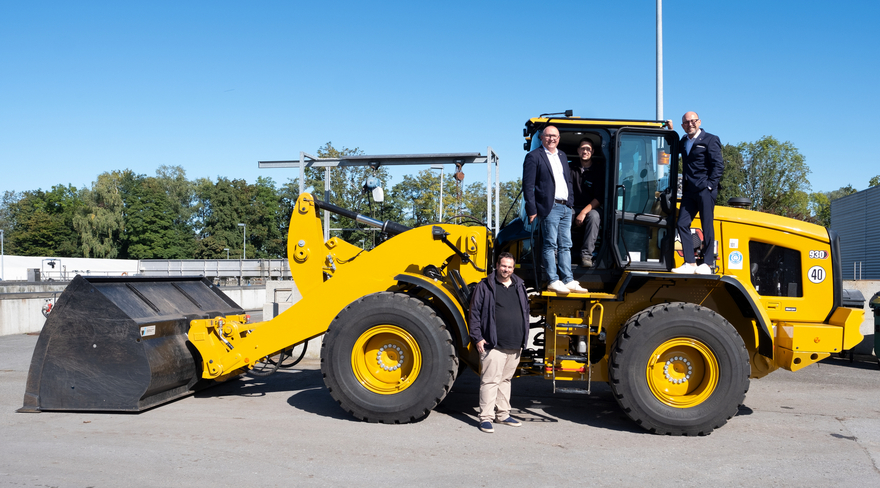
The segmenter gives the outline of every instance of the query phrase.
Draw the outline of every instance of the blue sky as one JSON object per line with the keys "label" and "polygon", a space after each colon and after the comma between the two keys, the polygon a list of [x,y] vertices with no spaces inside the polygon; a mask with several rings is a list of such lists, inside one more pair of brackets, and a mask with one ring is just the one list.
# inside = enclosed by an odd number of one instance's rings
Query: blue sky
{"label": "blue sky", "polygon": [[[57,184],[89,185],[100,172],[128,168],[151,176],[160,165],[181,165],[190,179],[221,176],[253,180],[262,175],[283,183],[295,170],[257,169],[257,160],[297,159],[300,150],[313,153],[327,141],[375,154],[485,151],[489,145],[501,156],[502,180],[514,179],[521,173],[523,123],[538,114],[572,109],[578,117],[655,118],[655,1],[366,2],[194,1],[179,2],[0,1],[0,191],[46,189]],[[880,114],[877,80],[880,76],[880,1],[720,1],[700,2],[664,1],[664,115],[678,124],[685,110],[699,111],[705,129],[734,144],[770,135],[793,143],[807,159],[813,191],[828,191],[850,184],[861,191],[880,170],[874,117]],[[464,168],[469,181],[485,181],[485,168]]]}

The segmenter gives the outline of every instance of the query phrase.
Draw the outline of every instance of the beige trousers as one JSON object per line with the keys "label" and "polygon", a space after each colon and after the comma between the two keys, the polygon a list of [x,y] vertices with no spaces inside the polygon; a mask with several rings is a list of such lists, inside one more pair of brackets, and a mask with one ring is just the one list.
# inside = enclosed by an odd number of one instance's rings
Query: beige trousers
{"label": "beige trousers", "polygon": [[479,397],[480,411],[480,422],[506,419],[509,415],[510,409],[511,380],[519,363],[521,349],[500,349],[496,348],[481,354],[481,376]]}

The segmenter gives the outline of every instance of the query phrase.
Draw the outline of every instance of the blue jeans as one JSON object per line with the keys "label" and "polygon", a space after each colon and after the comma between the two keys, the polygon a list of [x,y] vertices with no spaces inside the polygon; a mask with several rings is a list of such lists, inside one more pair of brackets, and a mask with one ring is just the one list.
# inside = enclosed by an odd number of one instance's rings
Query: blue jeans
{"label": "blue jeans", "polygon": [[566,284],[573,281],[570,252],[572,244],[571,235],[572,209],[563,204],[555,203],[552,209],[546,217],[539,217],[542,236],[542,263],[548,275],[550,283],[559,280]]}

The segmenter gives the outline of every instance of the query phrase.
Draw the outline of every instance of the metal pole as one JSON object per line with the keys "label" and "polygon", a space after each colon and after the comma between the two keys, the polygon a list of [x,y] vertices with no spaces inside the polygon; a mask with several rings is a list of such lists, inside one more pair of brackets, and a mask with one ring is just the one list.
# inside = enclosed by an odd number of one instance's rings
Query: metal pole
{"label": "metal pole", "polygon": [[656,103],[656,114],[657,120],[664,120],[663,115],[663,68],[662,45],[662,0],[656,0],[656,63],[657,76],[656,81],[657,98]]}
{"label": "metal pole", "polygon": [[[490,146],[488,150],[494,162],[495,166],[495,209],[494,228],[495,232],[494,235],[497,236],[500,229],[499,228],[501,224],[499,212],[500,212],[500,176],[499,159]],[[488,160],[487,165],[491,164]]]}
{"label": "metal pole", "polygon": [[5,252],[4,247],[5,235],[4,230],[0,229],[0,281],[5,280]]}
{"label": "metal pole", "polygon": [[[325,170],[324,198],[324,201],[330,202],[330,167],[326,167]],[[330,239],[330,214],[328,210],[324,210],[324,238],[325,242]]]}
{"label": "metal pole", "polygon": [[299,194],[304,193],[304,175],[305,163],[304,159],[305,157],[305,153],[301,151],[300,153],[299,166],[300,173],[299,182]]}
{"label": "metal pole", "polygon": [[442,165],[440,168],[440,207],[439,205],[440,211],[440,217],[437,222],[442,222],[443,210],[443,197],[444,175],[443,176],[444,171]]}
{"label": "metal pole", "polygon": [[243,252],[242,259],[246,259],[246,224],[244,223],[240,223],[236,224],[240,227],[243,227]]}
{"label": "metal pole", "polygon": [[431,166],[431,169],[439,170],[440,174],[440,198],[437,221],[442,223],[443,207],[443,172],[444,168],[442,164],[436,164]]}
{"label": "metal pole", "polygon": [[486,216],[487,224],[488,228],[492,229],[492,196],[491,173],[491,163],[490,156],[491,155],[487,154],[487,183],[486,187],[487,195],[487,212]]}

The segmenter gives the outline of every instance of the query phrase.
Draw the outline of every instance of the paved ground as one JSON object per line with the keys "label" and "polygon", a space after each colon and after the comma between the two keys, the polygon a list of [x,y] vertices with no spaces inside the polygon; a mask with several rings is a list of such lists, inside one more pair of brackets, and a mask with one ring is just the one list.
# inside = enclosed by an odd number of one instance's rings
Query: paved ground
{"label": "paved ground", "polygon": [[550,383],[536,378],[514,379],[514,413],[526,424],[522,428],[497,427],[495,434],[483,434],[476,429],[477,376],[469,372],[460,378],[445,401],[425,421],[406,425],[377,425],[357,421],[343,413],[326,391],[315,360],[263,380],[243,378],[140,414],[14,413],[21,404],[30,357],[37,338],[33,336],[0,336],[0,486],[118,487],[123,486],[492,486],[801,486],[836,483],[857,486],[880,486],[880,371],[873,357],[859,361],[829,360],[796,373],[780,371],[754,382],[739,415],[708,437],[676,438],[645,434],[622,414],[605,384],[595,385],[591,397],[550,394]]}

